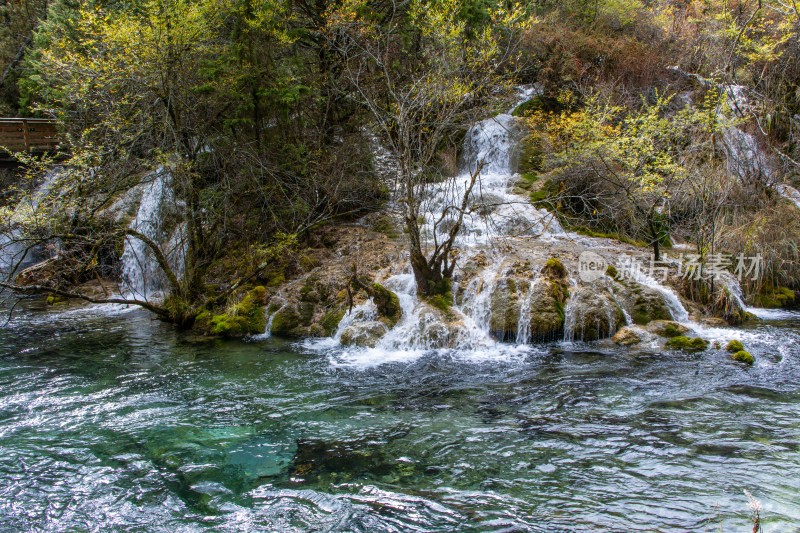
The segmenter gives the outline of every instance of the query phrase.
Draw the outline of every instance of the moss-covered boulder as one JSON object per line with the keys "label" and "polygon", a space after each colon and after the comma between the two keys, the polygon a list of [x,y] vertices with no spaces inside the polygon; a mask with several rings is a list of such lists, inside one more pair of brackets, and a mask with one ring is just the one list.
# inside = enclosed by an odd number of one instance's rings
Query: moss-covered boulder
{"label": "moss-covered boulder", "polygon": [[234,337],[264,333],[266,329],[266,319],[263,307],[266,303],[266,290],[262,285],[247,292],[240,302],[229,307],[222,313],[202,312],[195,318],[195,328],[209,334],[217,336]]}
{"label": "moss-covered boulder", "polygon": [[749,365],[754,365],[754,357],[748,352],[742,350],[732,354],[732,358],[737,361]]}
{"label": "moss-covered boulder", "polygon": [[640,325],[645,325],[654,320],[672,320],[672,315],[661,293],[648,287],[641,286],[637,289],[631,313],[631,317],[634,323]]}
{"label": "moss-covered boulder", "polygon": [[304,335],[306,331],[302,326],[302,317],[295,304],[287,304],[278,310],[272,317],[271,330],[271,334],[276,336],[291,337],[300,337]]}
{"label": "moss-covered boulder", "polygon": [[727,344],[726,349],[727,351],[733,353],[739,352],[745,349],[743,345],[740,341],[736,340],[732,340]]}
{"label": "moss-covered boulder", "polygon": [[690,338],[682,335],[671,338],[667,341],[666,346],[673,349],[677,349],[685,351],[702,351],[708,349],[709,342],[701,338]]}
{"label": "moss-covered boulder", "polygon": [[336,330],[339,324],[346,313],[345,307],[340,307],[323,315],[320,321],[320,323],[326,336],[332,335]]}
{"label": "moss-covered boulder", "polygon": [[767,284],[760,292],[753,297],[754,302],[757,307],[768,308],[785,308],[794,305],[796,297],[794,291],[785,287],[779,287],[775,288],[771,284]]}
{"label": "moss-covered boulder", "polygon": [[347,346],[370,347],[374,347],[389,330],[385,323],[378,321],[370,321],[352,324],[343,330],[340,337],[340,343]]}
{"label": "moss-covered boulder", "polygon": [[565,315],[565,303],[569,295],[568,285],[566,279],[566,270],[557,259],[550,259],[543,268],[541,277],[532,284],[531,290],[530,307],[524,311],[529,314],[531,341],[536,342],[544,342],[563,338]]}
{"label": "moss-covered boulder", "polygon": [[542,273],[543,276],[553,280],[566,280],[567,272],[560,260],[554,257],[547,260],[543,268]]}
{"label": "moss-covered boulder", "polygon": [[380,316],[388,321],[388,326],[393,327],[402,318],[402,308],[400,304],[398,296],[393,292],[387,289],[378,283],[373,283],[371,295],[376,306]]}

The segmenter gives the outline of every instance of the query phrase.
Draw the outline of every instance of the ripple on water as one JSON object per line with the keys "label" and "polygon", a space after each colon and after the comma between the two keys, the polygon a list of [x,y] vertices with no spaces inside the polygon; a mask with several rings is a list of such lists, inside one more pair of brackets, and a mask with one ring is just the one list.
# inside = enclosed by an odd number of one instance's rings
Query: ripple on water
{"label": "ripple on water", "polygon": [[526,346],[500,345],[499,350],[399,352],[316,349],[269,339],[256,342],[193,342],[142,313],[67,319],[31,309],[31,320],[18,320],[0,333],[0,530],[19,531],[371,531],[697,531],[722,525],[727,532],[747,527],[745,488],[764,501],[764,531],[785,531],[800,522],[800,480],[788,473],[800,468],[800,375],[794,322],[781,320],[746,329],[717,328],[702,332],[722,342],[733,334],[751,348],[759,363],[750,369],[731,361],[723,349],[691,355],[657,350],[624,351],[607,343]]}

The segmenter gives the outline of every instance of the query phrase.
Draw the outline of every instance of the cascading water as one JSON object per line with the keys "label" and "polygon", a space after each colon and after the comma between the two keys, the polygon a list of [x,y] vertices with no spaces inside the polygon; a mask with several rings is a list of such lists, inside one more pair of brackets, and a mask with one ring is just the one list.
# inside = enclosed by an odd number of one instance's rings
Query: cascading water
{"label": "cascading water", "polygon": [[[176,208],[176,200],[170,182],[170,173],[162,168],[150,175],[151,180],[144,190],[137,214],[130,227],[163,247],[168,264],[178,278],[182,277],[185,254],[183,225],[177,221]],[[121,258],[122,270],[122,292],[133,298],[149,299],[162,297],[168,288],[167,278],[149,246],[135,236],[127,236]]]}
{"label": "cascading water", "polygon": [[[450,228],[444,215],[449,206],[460,205],[473,173],[479,172],[472,196],[470,212],[465,217],[455,245],[462,251],[461,261],[465,262],[480,252],[490,250],[499,239],[525,236],[552,239],[566,235],[555,216],[545,210],[533,207],[527,199],[508,191],[515,174],[518,141],[522,131],[518,119],[508,114],[501,114],[476,124],[468,130],[464,143],[464,162],[459,176],[430,186],[426,194],[423,210],[426,214],[423,235],[430,244],[442,242]],[[451,311],[457,326],[442,323],[441,318],[417,298],[413,274],[397,273],[384,281],[384,285],[398,295],[403,311],[403,319],[378,342],[374,350],[383,351],[423,350],[445,347],[470,349],[497,346],[490,333],[491,301],[506,258],[501,254],[491,253],[492,258],[488,267],[466,283],[460,305],[453,305]],[[375,320],[374,305],[369,302],[355,308],[341,321],[333,340],[338,343],[344,330],[360,322]],[[520,313],[517,338],[519,343],[530,342],[530,313]],[[529,97],[536,90],[521,91],[522,97]],[[526,296],[529,308],[532,284]]]}
{"label": "cascading water", "polygon": [[59,167],[46,173],[42,181],[31,195],[19,203],[15,208],[10,220],[10,226],[6,232],[0,235],[0,271],[7,272],[13,269],[19,270],[43,260],[48,256],[43,246],[39,245],[30,248],[23,240],[26,231],[21,226],[37,225],[42,215],[39,211],[40,204],[52,191],[62,173]]}

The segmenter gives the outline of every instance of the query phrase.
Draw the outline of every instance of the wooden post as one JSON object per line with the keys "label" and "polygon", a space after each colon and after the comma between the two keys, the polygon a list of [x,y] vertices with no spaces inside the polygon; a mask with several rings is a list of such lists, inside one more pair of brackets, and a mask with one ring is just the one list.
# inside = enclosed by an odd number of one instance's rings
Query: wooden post
{"label": "wooden post", "polygon": [[24,138],[25,150],[26,152],[30,153],[31,150],[30,143],[28,128],[28,124],[26,119],[23,119],[22,122],[23,134]]}

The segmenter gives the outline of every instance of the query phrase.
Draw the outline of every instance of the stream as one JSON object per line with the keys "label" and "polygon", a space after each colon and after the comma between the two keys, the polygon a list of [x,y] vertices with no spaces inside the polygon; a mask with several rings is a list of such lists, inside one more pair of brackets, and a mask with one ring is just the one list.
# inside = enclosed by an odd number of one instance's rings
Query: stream
{"label": "stream", "polygon": [[506,345],[504,350],[415,350],[402,357],[372,349],[350,359],[340,348],[324,350],[270,338],[248,341],[202,340],[155,321],[145,312],[110,306],[61,311],[28,299],[0,333],[0,531],[121,531],[416,532],[693,531],[751,531],[745,489],[763,502],[762,523],[764,532],[798,531],[800,520],[800,314],[776,312],[750,327],[736,331],[757,358],[753,368],[738,364],[720,348],[694,354],[640,347],[633,351],[607,342]]}

